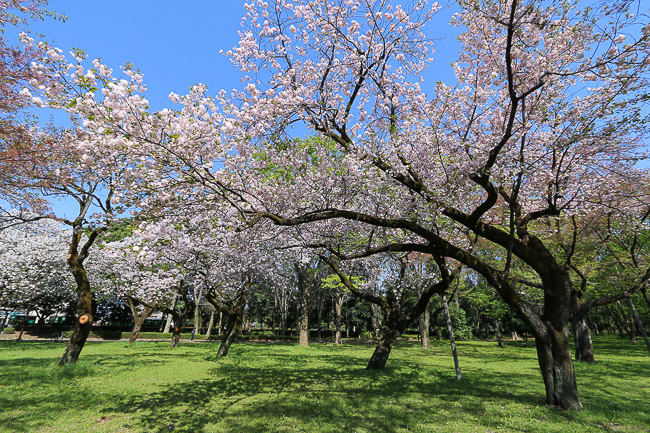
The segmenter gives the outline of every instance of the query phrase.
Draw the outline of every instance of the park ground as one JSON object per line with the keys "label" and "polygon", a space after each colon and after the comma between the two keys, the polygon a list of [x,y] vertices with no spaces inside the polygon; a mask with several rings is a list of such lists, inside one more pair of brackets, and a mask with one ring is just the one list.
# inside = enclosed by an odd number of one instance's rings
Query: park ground
{"label": "park ground", "polygon": [[416,342],[398,342],[384,371],[367,371],[363,369],[374,348],[370,343],[335,345],[318,342],[305,349],[292,343],[235,343],[226,358],[216,359],[217,344],[182,344],[173,350],[164,342],[137,342],[131,346],[124,342],[88,342],[77,365],[58,367],[57,362],[63,350],[63,343],[28,341],[0,341],[0,433],[109,432],[181,432],[185,433],[220,432],[365,432],[369,433],[410,432],[650,432],[650,358],[644,347],[616,337],[596,337],[595,344],[596,364],[576,364],[578,383],[584,410],[579,412],[556,411],[544,406],[544,390],[532,343],[510,342],[501,350],[494,342],[464,341],[458,344],[463,378],[457,382],[447,342],[434,342],[431,350],[421,350]]}

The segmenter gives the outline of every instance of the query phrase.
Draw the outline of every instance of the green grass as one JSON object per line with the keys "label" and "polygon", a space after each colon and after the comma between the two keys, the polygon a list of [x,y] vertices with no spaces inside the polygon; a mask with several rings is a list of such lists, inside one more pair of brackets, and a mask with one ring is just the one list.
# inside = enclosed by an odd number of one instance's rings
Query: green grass
{"label": "green grass", "polygon": [[77,365],[59,368],[56,364],[64,346],[56,343],[0,341],[0,432],[23,433],[42,432],[345,432],[637,432],[650,431],[650,359],[644,347],[614,338],[595,339],[596,365],[576,365],[580,394],[585,410],[578,412],[555,411],[544,407],[543,386],[533,347],[523,347],[523,343],[512,343],[500,350],[493,342],[459,342],[463,380],[456,381],[447,342],[436,342],[432,350],[423,351],[414,343],[400,343],[393,352],[385,371],[366,372],[364,368],[374,346],[353,343],[339,347],[329,344],[312,344],[308,349],[285,343],[242,343],[233,345],[227,359],[214,358],[218,344],[184,344],[173,350],[165,343],[137,343],[131,347],[123,342],[88,343]]}

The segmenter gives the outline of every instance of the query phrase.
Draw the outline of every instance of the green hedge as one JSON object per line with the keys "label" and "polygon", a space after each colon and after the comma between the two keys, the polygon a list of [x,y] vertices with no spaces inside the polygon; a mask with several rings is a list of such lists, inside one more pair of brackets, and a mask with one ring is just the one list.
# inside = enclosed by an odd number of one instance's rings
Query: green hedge
{"label": "green hedge", "polygon": [[[131,333],[127,332],[108,330],[92,329],[89,335],[90,338],[97,338],[107,340],[124,340],[128,339]],[[264,334],[242,335],[237,340],[257,340],[288,341],[297,340],[297,338],[288,336],[274,336],[270,334]],[[137,339],[144,339],[167,340],[171,339],[173,333],[147,332],[140,332]],[[191,333],[185,332],[181,332],[181,339],[186,340],[191,339]],[[210,341],[221,340],[222,336],[213,334],[207,339]],[[206,340],[205,334],[195,334],[194,340]],[[69,338],[73,331],[69,330],[64,333],[64,338]],[[6,330],[11,328],[4,328]]]}
{"label": "green hedge", "polygon": [[5,327],[2,333],[5,334],[13,334],[15,332],[15,328],[13,327]]}

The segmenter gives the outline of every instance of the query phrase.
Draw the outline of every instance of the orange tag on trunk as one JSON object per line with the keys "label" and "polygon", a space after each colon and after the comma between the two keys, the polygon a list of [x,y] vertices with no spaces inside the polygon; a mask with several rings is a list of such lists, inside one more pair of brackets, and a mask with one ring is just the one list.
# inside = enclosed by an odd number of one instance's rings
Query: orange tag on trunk
{"label": "orange tag on trunk", "polygon": [[79,317],[79,321],[82,325],[83,324],[87,323],[89,319],[88,315],[85,314]]}

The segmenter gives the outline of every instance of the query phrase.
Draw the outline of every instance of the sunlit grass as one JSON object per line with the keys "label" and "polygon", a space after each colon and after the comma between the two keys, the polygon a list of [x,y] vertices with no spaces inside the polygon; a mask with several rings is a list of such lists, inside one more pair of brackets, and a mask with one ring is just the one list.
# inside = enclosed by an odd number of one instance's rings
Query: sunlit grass
{"label": "sunlit grass", "polygon": [[364,367],[374,346],[314,344],[305,349],[293,344],[243,343],[234,345],[226,359],[215,359],[217,344],[194,343],[171,349],[167,343],[89,343],[77,365],[60,368],[56,364],[63,349],[63,344],[28,342],[0,342],[0,432],[334,432],[650,432],[650,358],[642,346],[613,338],[595,340],[596,365],[576,365],[584,412],[559,412],[544,407],[544,390],[533,347],[514,342],[501,349],[491,342],[459,342],[463,380],[456,381],[447,342],[435,342],[433,350],[423,351],[414,343],[401,343],[392,354],[385,371],[364,371]]}

